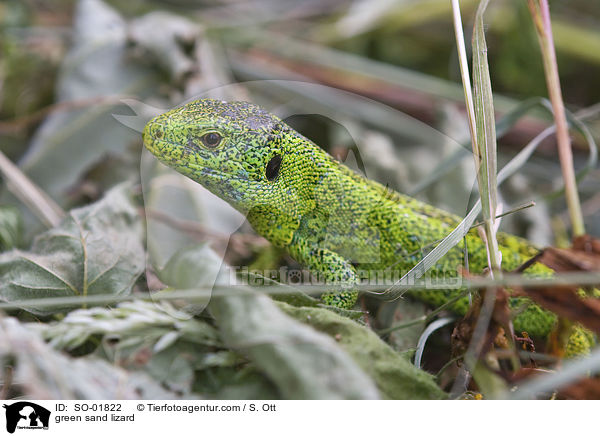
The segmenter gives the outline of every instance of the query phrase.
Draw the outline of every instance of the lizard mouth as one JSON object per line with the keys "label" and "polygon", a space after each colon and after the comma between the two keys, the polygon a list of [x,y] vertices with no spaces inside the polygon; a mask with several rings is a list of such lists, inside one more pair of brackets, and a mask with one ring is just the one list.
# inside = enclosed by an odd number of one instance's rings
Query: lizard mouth
{"label": "lizard mouth", "polygon": [[207,178],[211,179],[216,182],[228,180],[236,180],[242,182],[247,182],[250,180],[246,177],[236,175],[226,172],[217,170],[213,168],[195,164],[191,163],[186,166],[196,175],[202,178]]}

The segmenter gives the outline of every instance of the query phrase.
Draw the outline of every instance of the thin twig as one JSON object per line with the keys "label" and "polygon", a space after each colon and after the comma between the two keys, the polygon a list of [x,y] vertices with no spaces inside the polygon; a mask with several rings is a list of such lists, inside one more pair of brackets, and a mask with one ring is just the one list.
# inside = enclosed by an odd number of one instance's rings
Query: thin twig
{"label": "thin twig", "polygon": [[124,98],[134,98],[126,95],[119,95],[115,96],[104,96],[58,102],[47,106],[37,111],[27,115],[9,120],[4,120],[0,121],[0,133],[15,134],[42,120],[47,116],[56,112],[70,111],[90,106],[101,105],[111,105],[120,103]]}
{"label": "thin twig", "polygon": [[[536,205],[535,201],[530,201],[526,203],[509,210],[503,213],[496,215],[495,218],[498,219],[520,211],[534,206]],[[483,225],[485,223],[480,221],[475,223],[470,227],[473,228]]]}
{"label": "thin twig", "polygon": [[144,209],[140,211],[148,218],[152,218],[180,231],[184,232],[193,237],[199,240],[204,241],[208,239],[213,240],[221,244],[227,244],[231,238],[244,245],[256,245],[261,246],[268,245],[267,240],[263,237],[251,234],[231,233],[233,234],[224,233],[220,233],[210,229],[196,221],[180,219],[166,213],[152,209]]}

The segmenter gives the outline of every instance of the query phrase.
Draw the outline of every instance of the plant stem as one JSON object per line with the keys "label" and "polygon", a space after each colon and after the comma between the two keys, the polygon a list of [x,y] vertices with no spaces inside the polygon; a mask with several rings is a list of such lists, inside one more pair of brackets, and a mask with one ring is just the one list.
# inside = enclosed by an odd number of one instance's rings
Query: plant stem
{"label": "plant stem", "polygon": [[565,185],[565,195],[573,230],[573,235],[578,236],[585,234],[585,230],[575,175],[571,145],[560,84],[548,4],[547,0],[527,0],[536,29],[542,54],[548,92],[552,105],[556,127],[556,133],[559,157]]}

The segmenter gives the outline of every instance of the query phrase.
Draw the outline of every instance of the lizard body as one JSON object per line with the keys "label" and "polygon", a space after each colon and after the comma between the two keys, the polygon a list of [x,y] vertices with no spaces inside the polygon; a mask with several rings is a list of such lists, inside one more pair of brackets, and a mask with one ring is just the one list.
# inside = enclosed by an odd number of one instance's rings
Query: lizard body
{"label": "lizard body", "polygon": [[[391,191],[378,183],[365,178],[340,163],[311,141],[294,130],[278,118],[252,103],[201,99],[172,110],[151,120],[144,129],[144,145],[162,162],[199,183],[246,215],[253,228],[275,245],[283,248],[296,260],[309,268],[312,273],[330,283],[341,284],[346,291],[322,295],[326,304],[349,308],[353,306],[357,299],[356,285],[360,282],[363,272],[397,271],[401,277],[460,222],[459,217],[404,195]],[[552,330],[557,316],[523,298],[512,297],[509,303],[517,314],[514,319],[515,330],[536,337],[545,337]],[[537,249],[524,239],[500,233],[498,237],[504,270],[513,270],[537,253]],[[451,278],[458,275],[458,267],[464,264],[464,245],[460,243],[449,251],[444,258],[433,267],[431,274]],[[486,247],[474,229],[466,237],[470,271],[480,273],[487,265]],[[441,305],[460,291],[450,289],[419,291],[415,297],[434,305]],[[541,264],[535,264],[527,270],[528,274],[547,275],[553,272]],[[451,308],[459,314],[464,314],[469,306],[465,296]],[[590,341],[578,336],[575,343]]]}

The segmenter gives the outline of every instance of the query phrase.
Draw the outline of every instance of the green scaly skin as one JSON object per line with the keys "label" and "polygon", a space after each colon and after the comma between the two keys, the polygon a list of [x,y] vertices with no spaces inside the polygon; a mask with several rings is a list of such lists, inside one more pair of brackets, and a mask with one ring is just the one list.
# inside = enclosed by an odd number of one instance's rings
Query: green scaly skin
{"label": "green scaly skin", "polygon": [[[143,131],[144,144],[159,160],[202,185],[246,215],[255,230],[275,245],[281,247],[319,278],[342,286],[345,291],[323,295],[324,303],[350,309],[356,303],[358,282],[367,272],[396,272],[395,277],[408,271],[461,221],[459,217],[388,189],[373,181],[364,178],[337,161],[312,142],[260,107],[246,102],[226,102],[208,99],[201,99],[172,110],[151,120]],[[556,323],[556,315],[522,298],[511,298],[510,304],[515,310],[514,327],[517,332],[525,332],[534,337],[546,337]],[[537,249],[525,240],[511,235],[498,234],[503,269],[513,270],[537,253]],[[458,277],[457,267],[464,265],[464,248],[462,243],[455,247],[430,271],[433,276]],[[486,248],[474,229],[466,237],[470,271],[480,273],[487,265]],[[443,304],[459,292],[455,290],[428,290],[415,293],[416,297],[435,306]],[[579,328],[570,343],[568,354],[580,354],[590,348],[592,337]],[[534,264],[525,273],[540,276],[548,275],[553,272],[541,264]],[[462,298],[452,308],[457,314],[464,314],[468,306],[467,298]],[[208,133],[217,133],[221,139],[217,146],[206,144]],[[277,172],[276,159],[272,161],[278,155],[282,160]],[[272,166],[269,178],[267,168],[271,161]]]}

